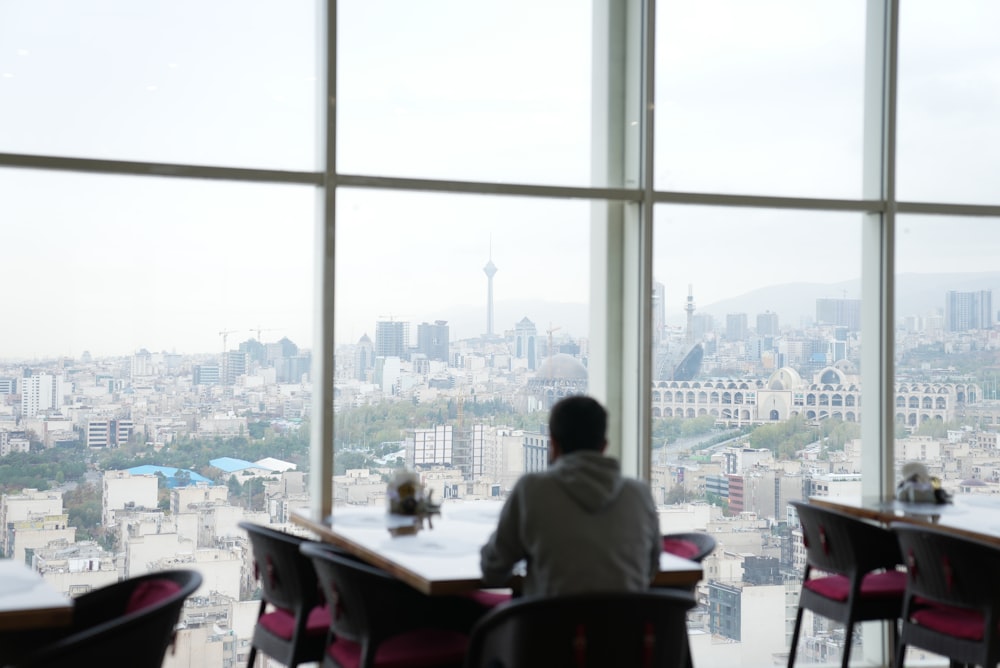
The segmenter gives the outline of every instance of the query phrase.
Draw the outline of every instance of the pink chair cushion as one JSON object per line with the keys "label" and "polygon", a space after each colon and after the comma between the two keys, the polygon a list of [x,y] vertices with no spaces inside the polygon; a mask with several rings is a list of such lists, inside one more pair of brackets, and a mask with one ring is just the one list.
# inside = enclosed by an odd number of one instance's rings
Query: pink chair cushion
{"label": "pink chair cushion", "polygon": [[926,607],[920,608],[911,613],[911,621],[915,623],[941,633],[958,638],[975,641],[981,641],[984,636],[985,621],[983,615],[977,611],[939,604],[927,604]]}
{"label": "pink chair cushion", "polygon": [[512,596],[509,592],[497,592],[481,590],[470,591],[464,595],[485,608],[493,608],[503,603],[510,601]]}
{"label": "pink chair cushion", "polygon": [[162,579],[151,579],[140,582],[133,590],[126,605],[125,614],[133,613],[155,604],[172,596],[181,590],[181,586],[172,580]]}
{"label": "pink chair cushion", "polygon": [[[462,666],[469,638],[461,633],[454,631],[431,629],[424,629],[403,633],[383,641],[379,646],[376,655],[375,664],[380,668],[428,668],[452,664]],[[361,660],[361,644],[338,637],[328,648],[327,652],[336,663],[344,668],[358,668]]]}
{"label": "pink chair cushion", "polygon": [[[899,571],[890,571],[882,573],[871,573],[863,577],[860,593],[864,597],[887,597],[902,596],[906,588],[906,573]],[[850,592],[850,581],[848,577],[840,575],[829,576],[811,579],[804,583],[804,587],[823,597],[842,602],[847,600]]]}
{"label": "pink chair cushion", "polygon": [[[275,636],[287,640],[291,640],[295,630],[295,617],[293,613],[282,609],[277,609],[263,615],[259,618],[258,623]],[[330,619],[327,606],[321,605],[313,608],[308,615],[305,632],[309,636],[325,634],[330,627]]]}
{"label": "pink chair cushion", "polygon": [[662,551],[687,559],[692,559],[699,553],[699,549],[698,545],[691,541],[681,539],[669,538],[663,538]]}

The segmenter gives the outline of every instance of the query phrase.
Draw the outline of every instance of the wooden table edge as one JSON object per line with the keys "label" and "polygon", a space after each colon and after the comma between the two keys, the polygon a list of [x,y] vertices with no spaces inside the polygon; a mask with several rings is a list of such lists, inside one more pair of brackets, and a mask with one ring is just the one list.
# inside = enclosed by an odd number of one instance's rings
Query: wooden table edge
{"label": "wooden table edge", "polygon": [[67,602],[67,604],[45,608],[38,608],[29,610],[5,611],[6,614],[0,614],[0,632],[26,631],[45,628],[55,628],[71,626],[73,619],[73,607],[72,602]]}

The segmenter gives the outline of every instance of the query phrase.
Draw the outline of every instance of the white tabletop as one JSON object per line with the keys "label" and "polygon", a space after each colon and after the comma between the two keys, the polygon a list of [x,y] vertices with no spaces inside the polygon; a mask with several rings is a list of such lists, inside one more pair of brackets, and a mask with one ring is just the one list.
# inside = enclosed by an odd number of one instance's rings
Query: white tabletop
{"label": "white tabletop", "polygon": [[951,503],[941,504],[886,501],[858,496],[840,497],[810,497],[809,501],[818,505],[835,509],[856,516],[888,524],[895,522],[923,523],[980,541],[1000,545],[1000,495],[970,494],[957,494]]}
{"label": "white tabletop", "polygon": [[32,570],[23,563],[7,559],[0,559],[0,631],[15,631],[40,628],[64,626],[71,624],[73,607],[72,600],[59,592],[43,579],[40,574]]}
{"label": "white tabletop", "polygon": [[[483,586],[480,565],[480,550],[495,529],[502,505],[501,501],[449,501],[443,507],[441,513],[421,522],[415,518],[389,515],[384,507],[335,507],[331,518],[320,521],[314,520],[306,510],[293,513],[293,522],[310,529],[325,540],[391,573],[427,594],[444,594],[472,590]],[[691,586],[702,578],[701,564],[665,553],[661,557],[660,572],[653,582],[662,586]]]}

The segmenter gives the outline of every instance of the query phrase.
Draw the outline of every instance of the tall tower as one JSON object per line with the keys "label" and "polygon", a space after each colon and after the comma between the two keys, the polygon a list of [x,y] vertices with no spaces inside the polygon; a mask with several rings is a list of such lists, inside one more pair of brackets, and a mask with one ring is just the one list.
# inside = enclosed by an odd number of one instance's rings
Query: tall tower
{"label": "tall tower", "polygon": [[486,336],[491,339],[494,334],[494,311],[493,288],[493,279],[498,270],[492,261],[491,252],[490,248],[490,258],[483,270],[488,279],[487,310],[487,323]]}
{"label": "tall tower", "polygon": [[693,286],[689,284],[688,294],[685,308],[686,318],[686,343],[690,345],[694,343],[693,317],[695,310],[695,306],[693,296]]}

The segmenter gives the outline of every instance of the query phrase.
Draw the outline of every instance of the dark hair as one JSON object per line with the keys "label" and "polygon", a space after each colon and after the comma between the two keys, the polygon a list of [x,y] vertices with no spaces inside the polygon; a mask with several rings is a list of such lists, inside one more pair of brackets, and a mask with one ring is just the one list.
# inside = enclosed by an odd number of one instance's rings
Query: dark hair
{"label": "dark hair", "polygon": [[565,398],[556,403],[550,411],[549,422],[550,437],[557,443],[563,454],[583,450],[601,451],[606,439],[607,413],[601,404],[591,397],[580,395]]}

